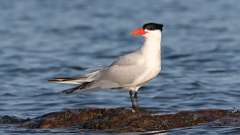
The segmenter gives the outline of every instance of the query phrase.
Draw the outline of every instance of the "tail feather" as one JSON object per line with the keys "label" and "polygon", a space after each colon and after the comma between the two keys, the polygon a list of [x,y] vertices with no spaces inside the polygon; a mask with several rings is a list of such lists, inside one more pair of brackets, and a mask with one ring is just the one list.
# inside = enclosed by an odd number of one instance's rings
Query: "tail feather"
{"label": "tail feather", "polygon": [[83,76],[77,77],[59,77],[48,80],[50,82],[58,83],[71,84],[82,84],[86,82],[91,82],[95,80],[99,74],[101,70],[98,70],[87,74]]}
{"label": "tail feather", "polygon": [[88,81],[87,79],[89,78],[85,77],[75,77],[77,78],[70,77],[72,78],[68,77],[56,77],[58,78],[54,78],[47,81],[57,83],[73,84],[81,84]]}
{"label": "tail feather", "polygon": [[77,92],[81,91],[85,89],[88,89],[95,88],[94,84],[97,79],[101,74],[101,71],[103,70],[96,70],[98,71],[91,72],[82,76],[78,77],[59,77],[48,80],[50,82],[56,83],[73,84],[79,84],[77,85],[79,86],[75,87],[65,90],[63,90],[62,93],[68,94]]}
{"label": "tail feather", "polygon": [[91,83],[92,82],[87,82],[83,83],[80,85],[76,87],[71,88],[66,90],[63,90],[62,93],[69,94],[78,92],[83,90],[87,88]]}

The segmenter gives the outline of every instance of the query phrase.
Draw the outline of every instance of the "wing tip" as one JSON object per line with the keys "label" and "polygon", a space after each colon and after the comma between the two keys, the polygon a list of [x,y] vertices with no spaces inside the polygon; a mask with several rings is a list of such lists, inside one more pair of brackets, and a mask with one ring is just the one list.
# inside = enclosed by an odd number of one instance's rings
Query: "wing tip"
{"label": "wing tip", "polygon": [[58,78],[52,78],[54,79],[49,79],[48,82],[59,82],[64,81],[64,79]]}
{"label": "wing tip", "polygon": [[51,78],[53,79],[49,79],[48,82],[58,83],[62,83],[70,81],[73,81],[75,79],[71,78]]}

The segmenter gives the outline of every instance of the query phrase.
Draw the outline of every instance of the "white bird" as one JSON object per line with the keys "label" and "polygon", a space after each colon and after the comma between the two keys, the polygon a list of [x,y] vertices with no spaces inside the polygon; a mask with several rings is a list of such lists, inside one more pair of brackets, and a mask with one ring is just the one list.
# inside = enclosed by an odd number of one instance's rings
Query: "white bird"
{"label": "white bird", "polygon": [[109,66],[103,68],[93,72],[88,73],[78,77],[60,77],[48,80],[51,82],[69,84],[78,84],[78,86],[64,91],[63,92],[67,94],[77,92],[84,90],[97,89],[95,88],[103,89],[107,89],[122,88],[128,90],[129,92],[133,107],[135,106],[134,99],[137,99],[137,93],[140,87],[141,87],[154,78],[160,73],[161,67],[161,36],[163,24],[151,23],[144,24],[142,28],[137,28],[130,33],[135,36],[144,36],[144,42],[142,46],[134,52],[121,56]]}

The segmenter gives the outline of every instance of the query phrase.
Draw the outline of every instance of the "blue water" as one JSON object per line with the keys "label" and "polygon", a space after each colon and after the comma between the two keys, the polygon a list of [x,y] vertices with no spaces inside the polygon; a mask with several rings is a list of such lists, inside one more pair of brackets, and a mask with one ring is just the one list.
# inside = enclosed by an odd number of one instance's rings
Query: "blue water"
{"label": "blue water", "polygon": [[[130,36],[129,32],[147,22],[157,22],[165,24],[162,40],[162,73],[155,79],[139,91],[139,106],[162,113],[172,113],[184,110],[193,110],[213,108],[224,109],[231,109],[240,105],[240,82],[239,78],[240,60],[240,16],[240,0],[234,0],[163,0],[159,1],[153,0],[100,0],[28,0],[24,1],[16,0],[1,0],[0,6],[0,115],[12,115],[24,118],[32,118],[50,112],[63,110],[67,108],[102,107],[127,107],[131,106],[127,91],[111,90],[88,92],[71,95],[65,95],[58,92],[71,86],[47,83],[48,79],[58,76],[76,76],[100,66],[108,65],[119,56],[139,48],[143,39]],[[224,127],[197,126],[195,127],[177,129],[166,131],[165,134],[240,134],[239,127]],[[34,130],[20,129],[10,125],[0,125],[0,134],[42,134],[47,135],[56,134],[79,134],[79,130],[75,129]],[[104,134],[104,132],[93,131],[88,134]],[[86,130],[80,133],[88,133]]]}

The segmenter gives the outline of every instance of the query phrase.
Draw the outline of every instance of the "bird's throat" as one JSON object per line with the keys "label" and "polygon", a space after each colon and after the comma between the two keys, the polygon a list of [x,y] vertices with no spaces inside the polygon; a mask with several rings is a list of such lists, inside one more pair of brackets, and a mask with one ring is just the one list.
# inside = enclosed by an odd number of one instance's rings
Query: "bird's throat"
{"label": "bird's throat", "polygon": [[160,37],[158,38],[146,38],[142,47],[141,50],[144,56],[145,55],[151,57],[157,56],[156,55],[160,57],[161,51],[161,39]]}

